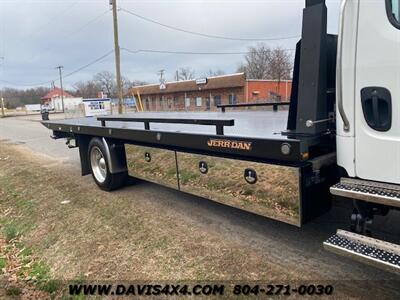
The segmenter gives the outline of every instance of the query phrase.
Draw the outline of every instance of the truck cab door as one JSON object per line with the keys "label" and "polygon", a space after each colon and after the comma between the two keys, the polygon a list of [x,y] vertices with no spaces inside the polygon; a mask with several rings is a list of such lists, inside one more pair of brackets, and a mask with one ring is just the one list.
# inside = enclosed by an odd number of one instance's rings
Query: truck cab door
{"label": "truck cab door", "polygon": [[399,0],[364,0],[359,2],[359,20],[357,37],[355,89],[355,169],[357,177],[364,179],[395,183],[400,183],[400,15]]}

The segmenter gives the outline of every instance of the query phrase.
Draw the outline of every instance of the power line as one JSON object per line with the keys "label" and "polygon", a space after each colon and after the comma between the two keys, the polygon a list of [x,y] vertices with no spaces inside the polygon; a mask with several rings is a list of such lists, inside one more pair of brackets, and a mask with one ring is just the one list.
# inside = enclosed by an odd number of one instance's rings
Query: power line
{"label": "power line", "polygon": [[63,37],[68,37],[72,35],[81,31],[90,25],[94,23],[105,15],[109,13],[112,10],[108,9],[107,10],[98,15],[80,27],[66,35]]}
{"label": "power line", "polygon": [[[158,50],[152,49],[143,49],[133,50],[126,48],[121,47],[121,50],[125,51],[132,54],[145,53],[153,53],[172,54],[195,55],[243,55],[249,52],[203,52],[181,51]],[[63,78],[69,77],[87,68],[104,59],[110,55],[115,51],[111,50],[94,60],[66,74]],[[1,82],[15,86],[25,86],[23,87],[36,86],[50,84],[58,79],[54,79],[47,81],[36,83],[16,83],[5,80],[0,79]],[[293,51],[296,49],[282,49],[288,51]]]}
{"label": "power line", "polygon": [[205,37],[210,38],[227,40],[246,41],[273,41],[286,40],[298,38],[300,37],[300,35],[283,37],[258,38],[248,38],[232,37],[217,35],[208,34],[199,32],[192,31],[181,28],[166,24],[160,22],[143,16],[136,13],[123,8],[120,8],[120,10],[125,12],[131,15],[151,23],[173,30],[189,34]]}
{"label": "power line", "polygon": [[[70,72],[63,76],[63,78],[66,78],[71,76],[79,72],[96,63],[102,60],[114,52],[114,50],[110,50],[110,51],[106,53],[98,58]],[[21,86],[26,87],[33,86],[37,86],[49,84],[50,84],[58,79],[52,79],[52,80],[36,83],[26,84],[28,83],[15,83],[8,81],[4,80],[0,80],[1,82],[15,86]]]}
{"label": "power line", "polygon": [[60,16],[64,15],[71,10],[75,5],[79,3],[79,0],[74,2],[65,9],[63,9],[60,13],[56,15],[47,22],[42,26],[39,29],[35,30],[35,32],[36,34],[43,31],[44,29],[48,28],[48,24],[49,26],[53,21],[58,20],[59,20]]}
{"label": "power line", "polygon": [[69,77],[82,70],[85,69],[90,66],[102,60],[107,57],[111,54],[114,53],[114,50],[110,50],[110,51],[100,57],[89,63],[63,76],[65,78]]}
{"label": "power line", "polygon": [[[68,38],[73,35],[80,32],[89,26],[97,21],[105,15],[111,11],[108,8],[107,10],[96,16],[92,19],[87,22],[78,28],[64,35],[60,36],[60,38]],[[39,53],[31,57],[30,61],[38,56],[55,47],[55,44],[54,44],[42,49]]]}
{"label": "power line", "polygon": [[[182,51],[159,50],[153,49],[141,49],[133,50],[126,48],[121,47],[121,50],[125,51],[132,54],[145,53],[153,53],[172,54],[195,55],[243,55],[249,53],[244,51],[240,52],[204,52]],[[70,72],[63,76],[63,78],[69,77],[87,68],[104,59],[110,55],[115,51],[111,50],[94,60]],[[50,84],[58,79],[54,79],[42,82],[34,83],[16,83],[5,80],[0,80],[1,82],[15,86],[37,86],[41,85]],[[296,49],[282,49],[288,51],[293,51]]]}
{"label": "power line", "polygon": [[[248,51],[230,52],[203,52],[183,51],[166,50],[146,49],[141,49],[133,50],[126,48],[121,47],[121,50],[123,50],[127,52],[132,54],[145,53],[153,53],[172,54],[193,55],[245,55],[249,53]],[[283,49],[281,50],[288,51],[293,51],[296,49]]]}
{"label": "power line", "polygon": [[246,52],[203,52],[183,51],[162,50],[148,49],[143,49],[131,50],[126,48],[122,48],[120,49],[133,54],[144,53],[153,53],[174,54],[195,55],[230,55],[228,54],[237,55],[242,55],[248,53]]}
{"label": "power line", "polygon": [[[72,9],[75,5],[79,3],[79,0],[77,0],[70,5],[68,6],[59,13],[55,15],[50,20],[34,31],[33,35],[35,36],[36,35],[41,32],[49,26],[54,20],[58,20],[60,17],[60,16],[64,15]],[[25,41],[25,39],[24,38],[19,40],[15,43],[17,44],[22,43],[20,42]],[[33,39],[31,38],[30,38],[31,40]],[[32,35],[31,36],[32,38]]]}
{"label": "power line", "polygon": [[[97,21],[106,14],[110,12],[110,9],[107,10],[96,16],[78,28],[61,37],[62,38],[66,38],[81,31]],[[35,32],[35,36],[50,24],[56,19],[70,11],[75,5],[79,3],[79,1],[75,1],[63,11],[52,18],[37,30]],[[50,84],[55,81],[55,79],[47,81],[40,82],[34,83],[16,83],[9,81],[0,78],[0,82],[1,82],[15,86],[22,86],[26,87]],[[100,57],[94,61],[87,64],[71,72],[64,76],[64,78],[71,76],[76,73],[90,66],[103,59],[114,51],[111,51]],[[41,50],[39,55],[45,52],[54,47],[55,46],[51,46]],[[31,60],[38,56],[38,55],[34,55]],[[21,39],[18,43],[22,41]]]}

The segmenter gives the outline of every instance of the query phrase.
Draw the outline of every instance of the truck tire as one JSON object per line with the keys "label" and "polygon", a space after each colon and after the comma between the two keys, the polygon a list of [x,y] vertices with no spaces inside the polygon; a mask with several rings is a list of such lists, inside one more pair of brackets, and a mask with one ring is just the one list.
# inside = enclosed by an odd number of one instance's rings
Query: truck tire
{"label": "truck tire", "polygon": [[88,151],[88,158],[92,176],[95,182],[102,190],[109,191],[114,190],[125,185],[128,176],[127,172],[123,172],[114,174],[110,173],[109,168],[109,160],[106,154],[107,152],[104,144],[101,139],[97,138],[92,138],[89,144]]}

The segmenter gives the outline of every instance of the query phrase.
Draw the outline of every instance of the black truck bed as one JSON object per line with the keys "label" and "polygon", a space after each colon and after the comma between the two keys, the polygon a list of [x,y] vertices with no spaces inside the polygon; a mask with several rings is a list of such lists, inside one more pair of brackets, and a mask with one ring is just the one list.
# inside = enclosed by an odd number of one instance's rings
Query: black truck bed
{"label": "black truck bed", "polygon": [[[224,113],[218,112],[151,112],[131,113],[123,114],[121,118],[157,118],[180,119],[234,119],[235,125],[230,127],[225,127],[225,135],[232,136],[258,138],[272,138],[286,129],[287,117],[287,111],[274,112],[264,111],[247,112],[228,112]],[[208,126],[199,126],[191,124],[169,124],[163,123],[161,124],[155,123],[151,125],[151,130],[172,132],[179,133],[191,133],[212,135],[215,134],[215,129],[212,125]],[[96,127],[101,127],[101,122],[95,117],[73,119],[57,120],[45,122],[51,124],[57,124],[74,125]],[[107,122],[107,127],[114,128],[121,128],[139,130],[144,129],[143,123],[131,122]]]}
{"label": "black truck bed", "polygon": [[[53,130],[55,137],[65,137],[78,134],[120,139],[128,143],[148,145],[163,148],[170,148],[202,153],[209,152],[224,156],[240,156],[250,159],[255,158],[259,160],[291,162],[300,162],[309,159],[309,148],[320,141],[322,137],[298,137],[294,138],[282,133],[286,130],[288,111],[241,111],[237,112],[154,112],[130,113],[112,117],[131,119],[141,119],[141,122],[121,121],[106,121],[104,125],[95,117],[48,121],[41,122],[47,127]],[[152,123],[156,119],[166,119],[175,122],[181,120],[196,120],[200,122],[206,120],[213,122],[231,121],[235,125],[224,127],[224,135],[216,134],[215,125]],[[281,149],[283,143],[289,145],[290,153],[282,154]],[[145,130],[145,119],[150,121],[150,129]]]}

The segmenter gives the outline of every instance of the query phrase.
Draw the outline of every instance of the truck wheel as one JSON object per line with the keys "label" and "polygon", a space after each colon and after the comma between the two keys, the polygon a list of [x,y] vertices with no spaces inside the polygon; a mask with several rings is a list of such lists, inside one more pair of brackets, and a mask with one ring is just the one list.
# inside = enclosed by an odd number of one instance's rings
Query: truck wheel
{"label": "truck wheel", "polygon": [[124,185],[126,181],[127,177],[127,172],[118,173],[114,174],[110,173],[109,168],[109,163],[108,158],[106,154],[106,149],[102,141],[98,138],[93,138],[89,144],[88,151],[88,155],[92,176],[97,185],[103,190],[110,191],[118,188]]}

